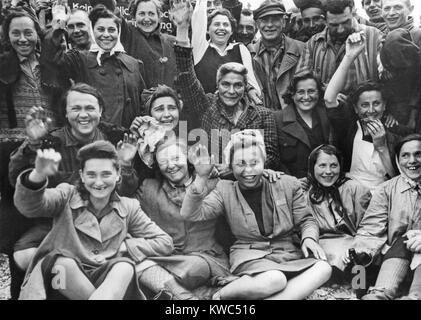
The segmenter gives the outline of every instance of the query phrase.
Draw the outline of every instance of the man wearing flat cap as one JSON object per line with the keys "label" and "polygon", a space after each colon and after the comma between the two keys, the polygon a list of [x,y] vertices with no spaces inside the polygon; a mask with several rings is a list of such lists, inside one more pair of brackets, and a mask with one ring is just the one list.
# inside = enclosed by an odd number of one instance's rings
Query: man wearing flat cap
{"label": "man wearing flat cap", "polygon": [[253,13],[258,28],[262,36],[254,45],[253,51],[256,53],[253,59],[253,64],[256,77],[263,91],[265,107],[275,110],[279,110],[286,107],[286,104],[282,97],[286,92],[292,78],[295,72],[295,68],[297,64],[304,47],[304,43],[287,37],[284,33],[286,14],[284,5],[278,1],[269,0],[265,0]]}

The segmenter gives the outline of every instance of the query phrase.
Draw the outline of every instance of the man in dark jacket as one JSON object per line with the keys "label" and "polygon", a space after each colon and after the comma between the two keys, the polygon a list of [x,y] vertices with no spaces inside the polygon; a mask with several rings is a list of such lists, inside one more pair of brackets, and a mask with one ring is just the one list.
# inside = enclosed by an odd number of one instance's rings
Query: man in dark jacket
{"label": "man in dark jacket", "polygon": [[256,77],[260,85],[263,90],[265,107],[270,109],[277,110],[285,108],[287,105],[282,97],[286,92],[292,78],[295,72],[295,69],[304,48],[304,43],[287,37],[284,33],[285,17],[286,13],[285,8],[281,3],[270,0],[266,0],[253,12],[258,28],[261,34],[261,39],[256,42],[252,51],[256,53],[253,59],[253,65]]}

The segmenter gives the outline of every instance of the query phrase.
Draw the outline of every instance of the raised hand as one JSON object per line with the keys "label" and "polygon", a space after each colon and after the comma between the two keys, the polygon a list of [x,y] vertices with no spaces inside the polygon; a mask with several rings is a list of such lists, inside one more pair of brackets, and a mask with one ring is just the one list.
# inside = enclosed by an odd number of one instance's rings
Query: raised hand
{"label": "raised hand", "polygon": [[380,120],[376,120],[372,121],[366,122],[366,128],[369,134],[372,136],[373,140],[373,144],[376,150],[378,150],[387,146],[386,139],[386,131],[384,126]]}
{"label": "raised hand", "polygon": [[61,29],[65,29],[70,16],[70,12],[69,8],[64,5],[60,3],[55,3],[52,7],[52,21],[51,23],[53,30]]}
{"label": "raised hand", "polygon": [[25,118],[25,122],[26,132],[29,142],[33,144],[37,143],[48,133],[49,127],[51,124],[51,119],[46,116],[45,111],[42,107],[32,107],[29,111]]}
{"label": "raised hand", "polygon": [[365,50],[366,47],[365,38],[364,32],[355,32],[349,36],[346,42],[346,56],[350,57],[350,58],[354,59]]}
{"label": "raised hand", "polygon": [[61,160],[61,155],[53,149],[48,149],[42,150],[37,150],[37,154],[35,162],[35,172],[41,179],[38,180],[44,181],[47,177],[55,175],[58,171],[59,164]]}
{"label": "raised hand", "polygon": [[208,178],[214,169],[215,165],[214,156],[210,157],[207,148],[203,145],[194,145],[189,151],[188,158],[190,163],[194,165],[196,173],[199,177]]}
{"label": "raised hand", "polygon": [[191,22],[191,19],[193,11],[193,7],[190,2],[189,0],[173,0],[171,6],[169,13],[170,17],[170,20],[178,27],[176,28],[183,27],[189,27]]}
{"label": "raised hand", "polygon": [[117,144],[117,151],[120,162],[125,165],[131,165],[131,163],[135,156],[138,149],[138,141],[137,137],[133,134],[127,135],[129,134],[124,134],[123,141],[119,141]]}

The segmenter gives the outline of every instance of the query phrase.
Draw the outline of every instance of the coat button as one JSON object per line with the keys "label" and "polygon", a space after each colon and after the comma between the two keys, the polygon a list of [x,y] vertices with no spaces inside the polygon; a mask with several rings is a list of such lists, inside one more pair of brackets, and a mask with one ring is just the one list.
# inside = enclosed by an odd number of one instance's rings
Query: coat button
{"label": "coat button", "polygon": [[116,75],[119,76],[122,74],[122,71],[119,69],[116,70]]}
{"label": "coat button", "polygon": [[106,73],[104,69],[102,67],[101,69],[100,67],[99,72],[101,75],[105,75]]}
{"label": "coat button", "polygon": [[99,250],[96,249],[92,251],[94,253],[92,254],[98,255],[99,254]]}

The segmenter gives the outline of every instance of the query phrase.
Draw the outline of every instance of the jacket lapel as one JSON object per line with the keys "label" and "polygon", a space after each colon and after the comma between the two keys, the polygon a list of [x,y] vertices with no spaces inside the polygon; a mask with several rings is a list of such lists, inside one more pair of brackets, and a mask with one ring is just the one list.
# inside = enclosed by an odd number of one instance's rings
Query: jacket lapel
{"label": "jacket lapel", "polygon": [[283,131],[287,134],[299,140],[305,144],[310,148],[310,143],[308,138],[303,128],[298,124],[295,113],[292,106],[288,106],[283,110],[284,114],[283,119],[285,123],[286,124],[282,127],[282,131]]}
{"label": "jacket lapel", "polygon": [[295,67],[297,63],[300,56],[300,55],[294,42],[293,44],[290,39],[287,37],[285,37],[285,50],[286,50],[281,62],[279,73],[277,77],[277,80],[281,78],[284,74],[294,67]]}
{"label": "jacket lapel", "polygon": [[101,231],[99,226],[98,221],[95,216],[86,209],[84,209],[76,218],[74,221],[75,228],[84,234],[96,240],[101,243],[102,243]]}
{"label": "jacket lapel", "polygon": [[125,228],[125,225],[122,219],[118,214],[115,209],[114,210],[102,218],[100,225],[100,228],[102,236],[102,242],[105,242],[104,243],[108,240],[121,233],[122,233]]}

